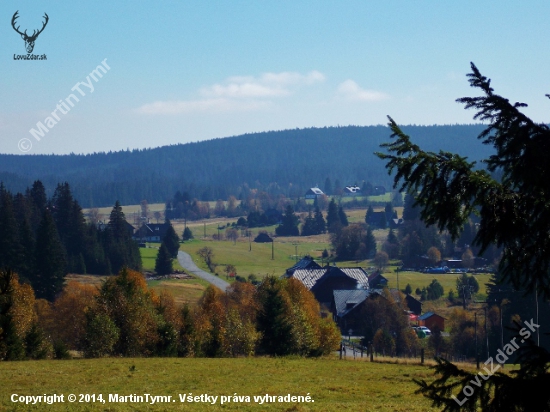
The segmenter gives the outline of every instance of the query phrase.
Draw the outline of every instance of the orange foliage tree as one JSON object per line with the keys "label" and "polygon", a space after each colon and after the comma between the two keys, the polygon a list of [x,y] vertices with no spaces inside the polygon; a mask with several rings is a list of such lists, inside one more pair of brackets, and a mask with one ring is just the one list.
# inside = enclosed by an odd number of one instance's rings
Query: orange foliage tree
{"label": "orange foliage tree", "polygon": [[159,338],[158,332],[159,316],[155,305],[159,299],[148,289],[145,280],[142,274],[124,267],[117,276],[109,278],[102,286],[96,299],[95,304],[86,315],[85,353],[91,357],[111,354],[123,356],[150,356],[154,354]]}
{"label": "orange foliage tree", "polygon": [[35,300],[34,292],[31,286],[27,284],[20,284],[17,274],[9,270],[0,270],[0,360],[16,360],[28,358],[43,358],[49,355],[51,348],[38,325],[36,313],[34,308]]}

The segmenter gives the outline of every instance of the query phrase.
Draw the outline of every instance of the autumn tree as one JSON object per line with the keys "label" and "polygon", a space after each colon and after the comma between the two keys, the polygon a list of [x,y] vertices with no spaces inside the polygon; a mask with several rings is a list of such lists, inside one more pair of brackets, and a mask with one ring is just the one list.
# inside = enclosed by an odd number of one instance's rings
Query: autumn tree
{"label": "autumn tree", "polygon": [[227,228],[225,232],[226,239],[227,239],[234,242],[235,245],[236,241],[239,237],[239,232],[237,229],[233,228]]}
{"label": "autumn tree", "polygon": [[418,343],[416,336],[412,331],[408,325],[408,317],[405,310],[405,296],[399,292],[399,301],[396,301],[387,288],[383,290],[381,295],[373,294],[363,303],[360,309],[361,317],[361,321],[359,325],[359,331],[363,334],[365,343],[377,341],[377,349],[380,353],[384,352],[387,355],[396,355],[412,354],[417,347]]}
{"label": "autumn tree", "polygon": [[84,345],[84,350],[87,356],[101,356],[109,354],[124,356],[150,356],[154,354],[159,337],[157,331],[159,319],[158,314],[155,309],[155,295],[148,290],[144,277],[141,273],[126,268],[122,268],[118,275],[110,278],[105,281],[100,289],[93,309],[87,312],[86,333]]}
{"label": "autumn tree", "polygon": [[340,333],[332,320],[321,318],[319,305],[312,293],[299,281],[295,279],[278,279],[267,276],[259,287],[257,293],[259,309],[258,308],[257,327],[261,335],[259,346],[260,352],[272,355],[298,354],[305,356],[314,356],[325,355],[336,349],[340,340]]}
{"label": "autumn tree", "polygon": [[19,283],[18,275],[10,270],[0,270],[0,360],[21,360],[27,358],[34,359],[47,357],[51,350],[39,326],[36,322],[36,314],[34,309],[35,299],[34,293],[30,285]]}
{"label": "autumn tree", "polygon": [[464,252],[461,257],[462,259],[462,264],[464,268],[472,268],[474,265],[474,256],[470,248],[467,248]]}
{"label": "autumn tree", "polygon": [[387,239],[382,246],[382,250],[387,253],[390,259],[396,259],[399,255],[400,246],[399,245],[399,241],[392,228],[390,228]]}
{"label": "autumn tree", "polygon": [[430,247],[427,252],[427,255],[431,266],[435,266],[437,263],[441,261],[441,252],[435,247]]}
{"label": "autumn tree", "polygon": [[386,252],[380,251],[381,252],[377,252],[373,260],[373,262],[376,268],[381,272],[383,272],[387,266],[389,262],[389,258]]}
{"label": "autumn tree", "polygon": [[215,270],[214,255],[213,249],[207,246],[205,246],[196,252],[199,257],[203,260],[211,272],[214,272]]}
{"label": "autumn tree", "polygon": [[49,324],[48,332],[54,337],[56,341],[60,341],[71,350],[82,350],[82,346],[86,330],[86,313],[94,307],[98,291],[96,287],[89,285],[84,285],[74,281],[69,281],[58,298],[53,302],[51,313],[51,319],[40,318],[40,324]]}
{"label": "autumn tree", "polygon": [[223,355],[224,337],[226,325],[226,318],[227,314],[225,308],[223,291],[212,285],[209,285],[199,300],[195,316],[196,354],[200,356],[213,357],[219,357]]}

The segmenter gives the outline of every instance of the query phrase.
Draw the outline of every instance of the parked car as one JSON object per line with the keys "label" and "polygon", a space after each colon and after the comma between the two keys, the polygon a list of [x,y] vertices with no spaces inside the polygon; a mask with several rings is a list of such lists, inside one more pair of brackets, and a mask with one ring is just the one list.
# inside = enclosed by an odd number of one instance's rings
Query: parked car
{"label": "parked car", "polygon": [[416,329],[423,331],[426,335],[426,336],[430,336],[431,334],[431,330],[428,328],[424,326],[420,326]]}

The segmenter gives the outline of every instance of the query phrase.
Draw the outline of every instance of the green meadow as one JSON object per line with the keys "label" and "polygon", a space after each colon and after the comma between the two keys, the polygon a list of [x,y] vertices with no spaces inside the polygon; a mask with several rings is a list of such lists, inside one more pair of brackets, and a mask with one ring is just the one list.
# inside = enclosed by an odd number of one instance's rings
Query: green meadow
{"label": "green meadow", "polygon": [[[412,381],[413,378],[430,379],[432,372],[427,366],[370,362],[365,359],[342,360],[333,357],[320,359],[288,358],[229,358],[219,359],[191,358],[107,358],[85,360],[4,362],[0,371],[0,411],[26,411],[30,410],[61,411],[224,411],[392,411],[412,412],[433,410],[428,400],[414,393],[417,387]],[[109,394],[171,396],[174,402],[155,404],[109,402]],[[10,402],[12,394],[25,395],[63,394],[65,403],[31,405]],[[310,396],[314,402],[273,402],[260,404],[254,401],[254,395],[283,395]],[[204,395],[219,396],[215,404],[180,402],[179,394],[197,396]],[[80,394],[102,395],[105,402],[78,402]],[[250,402],[232,402],[235,396],[250,396]],[[77,394],[77,402],[68,402],[68,394]],[[228,396],[232,400],[221,405],[221,396]]]}
{"label": "green meadow", "polygon": [[212,248],[214,255],[214,262],[218,264],[217,272],[225,277],[223,269],[226,265],[231,264],[236,267],[238,275],[246,277],[252,273],[261,278],[268,274],[279,276],[283,274],[286,269],[294,265],[301,256],[308,255],[319,257],[325,248],[329,249],[329,243],[321,240],[299,241],[295,238],[276,238],[275,243],[256,243],[241,239],[236,241],[194,240],[183,243],[180,249],[190,254],[198,266],[207,271],[207,267],[196,254],[199,249],[206,246]]}

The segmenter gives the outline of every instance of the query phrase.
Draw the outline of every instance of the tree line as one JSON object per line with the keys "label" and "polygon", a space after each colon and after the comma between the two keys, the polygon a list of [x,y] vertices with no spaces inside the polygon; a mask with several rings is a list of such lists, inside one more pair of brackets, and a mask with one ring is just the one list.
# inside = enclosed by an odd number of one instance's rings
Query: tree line
{"label": "tree line", "polygon": [[78,273],[109,274],[116,273],[124,266],[141,270],[141,260],[138,247],[131,237],[131,232],[118,202],[113,207],[108,223],[102,226],[95,223],[86,223],[81,206],[74,198],[69,183],[58,184],[52,196],[48,198],[42,181],[35,181],[32,186],[24,191],[13,194],[0,183],[0,268],[10,269],[18,273],[22,280],[31,284],[37,296],[52,301],[61,290],[67,273]]}
{"label": "tree line", "polygon": [[330,317],[322,317],[319,305],[312,294],[300,282],[293,279],[283,280],[268,276],[256,287],[249,283],[236,282],[224,292],[212,286],[208,287],[195,308],[177,306],[171,294],[164,291],[159,295],[149,289],[142,274],[124,267],[117,275],[109,278],[99,288],[70,281],[59,296],[52,302],[42,299],[36,299],[32,287],[19,281],[17,274],[8,270],[0,270],[0,360],[55,358],[68,358],[68,350],[75,350],[90,358],[109,356],[139,357],[162,356],[229,357],[260,355],[279,356],[284,355],[317,356],[326,355],[338,347],[340,340],[339,331]]}

